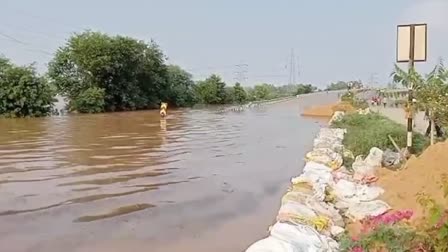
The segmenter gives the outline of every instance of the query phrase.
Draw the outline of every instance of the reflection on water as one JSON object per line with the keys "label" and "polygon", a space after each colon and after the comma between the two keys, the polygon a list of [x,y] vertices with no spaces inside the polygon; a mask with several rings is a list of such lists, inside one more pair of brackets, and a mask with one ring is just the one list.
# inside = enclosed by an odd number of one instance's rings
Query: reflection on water
{"label": "reflection on water", "polygon": [[[217,225],[237,216],[250,213],[254,216],[268,196],[276,197],[283,191],[281,186],[292,175],[297,173],[302,151],[311,144],[312,137],[319,127],[317,123],[299,118],[299,102],[294,101],[238,113],[221,114],[212,109],[198,110],[170,110],[168,116],[161,120],[157,111],[133,112],[32,119],[0,119],[0,248],[8,245],[9,251],[59,251],[62,247],[66,252],[68,244],[73,248],[96,240],[119,239],[130,237],[150,240],[153,247],[168,236],[181,238],[205,232],[210,225]],[[250,243],[259,233],[251,234],[250,225],[246,225],[247,240],[243,240],[244,244]],[[276,205],[260,208],[269,214],[276,209]],[[191,246],[192,251],[201,251],[195,244]],[[219,246],[213,243],[212,250],[218,251]]]}

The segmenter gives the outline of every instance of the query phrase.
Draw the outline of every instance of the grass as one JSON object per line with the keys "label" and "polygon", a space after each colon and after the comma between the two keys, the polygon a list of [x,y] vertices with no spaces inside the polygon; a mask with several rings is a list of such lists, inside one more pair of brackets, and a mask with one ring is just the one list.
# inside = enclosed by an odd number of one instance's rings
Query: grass
{"label": "grass", "polygon": [[[367,115],[362,115],[356,113],[352,114],[348,114],[340,121],[333,123],[332,127],[339,128],[343,128],[348,129],[344,139],[344,146],[353,152],[355,156],[360,155],[367,155],[372,147],[377,147],[383,150],[388,149],[395,150],[387,135],[389,135],[394,139],[399,147],[402,148],[406,146],[406,142],[407,132],[404,126],[376,113],[371,113]],[[429,141],[421,134],[414,132],[412,153],[419,154],[429,145]]]}

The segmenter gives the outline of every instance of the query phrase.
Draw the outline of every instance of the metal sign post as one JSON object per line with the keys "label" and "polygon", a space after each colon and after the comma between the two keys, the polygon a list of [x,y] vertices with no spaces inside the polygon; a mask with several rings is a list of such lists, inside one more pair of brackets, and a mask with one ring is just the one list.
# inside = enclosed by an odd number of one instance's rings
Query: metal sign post
{"label": "metal sign post", "polygon": [[414,102],[413,93],[415,83],[412,83],[411,75],[414,71],[415,62],[425,62],[427,59],[427,24],[411,24],[407,25],[399,25],[397,28],[397,62],[408,62],[408,87],[407,126],[407,149],[410,154],[412,145],[413,131],[413,122]]}

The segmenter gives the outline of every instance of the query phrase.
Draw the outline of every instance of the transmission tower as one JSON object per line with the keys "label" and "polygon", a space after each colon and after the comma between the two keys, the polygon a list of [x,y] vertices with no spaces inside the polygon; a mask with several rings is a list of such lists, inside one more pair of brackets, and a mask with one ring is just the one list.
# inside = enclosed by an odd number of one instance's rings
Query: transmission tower
{"label": "transmission tower", "polygon": [[289,70],[290,70],[289,77],[289,84],[296,84],[296,74],[298,70],[298,65],[296,69],[296,58],[294,53],[294,49],[291,49],[290,63]]}
{"label": "transmission tower", "polygon": [[248,68],[248,64],[239,64],[235,65],[236,69],[234,73],[235,75],[234,79],[241,84],[247,80]]}

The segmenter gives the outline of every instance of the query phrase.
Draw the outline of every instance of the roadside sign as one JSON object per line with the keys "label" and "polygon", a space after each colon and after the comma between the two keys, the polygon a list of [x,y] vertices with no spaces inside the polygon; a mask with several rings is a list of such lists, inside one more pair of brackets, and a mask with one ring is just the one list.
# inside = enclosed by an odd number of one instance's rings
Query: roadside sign
{"label": "roadside sign", "polygon": [[397,62],[401,63],[404,62],[425,62],[427,59],[427,24],[410,24],[408,25],[398,25],[397,28],[397,53],[396,51]]}

